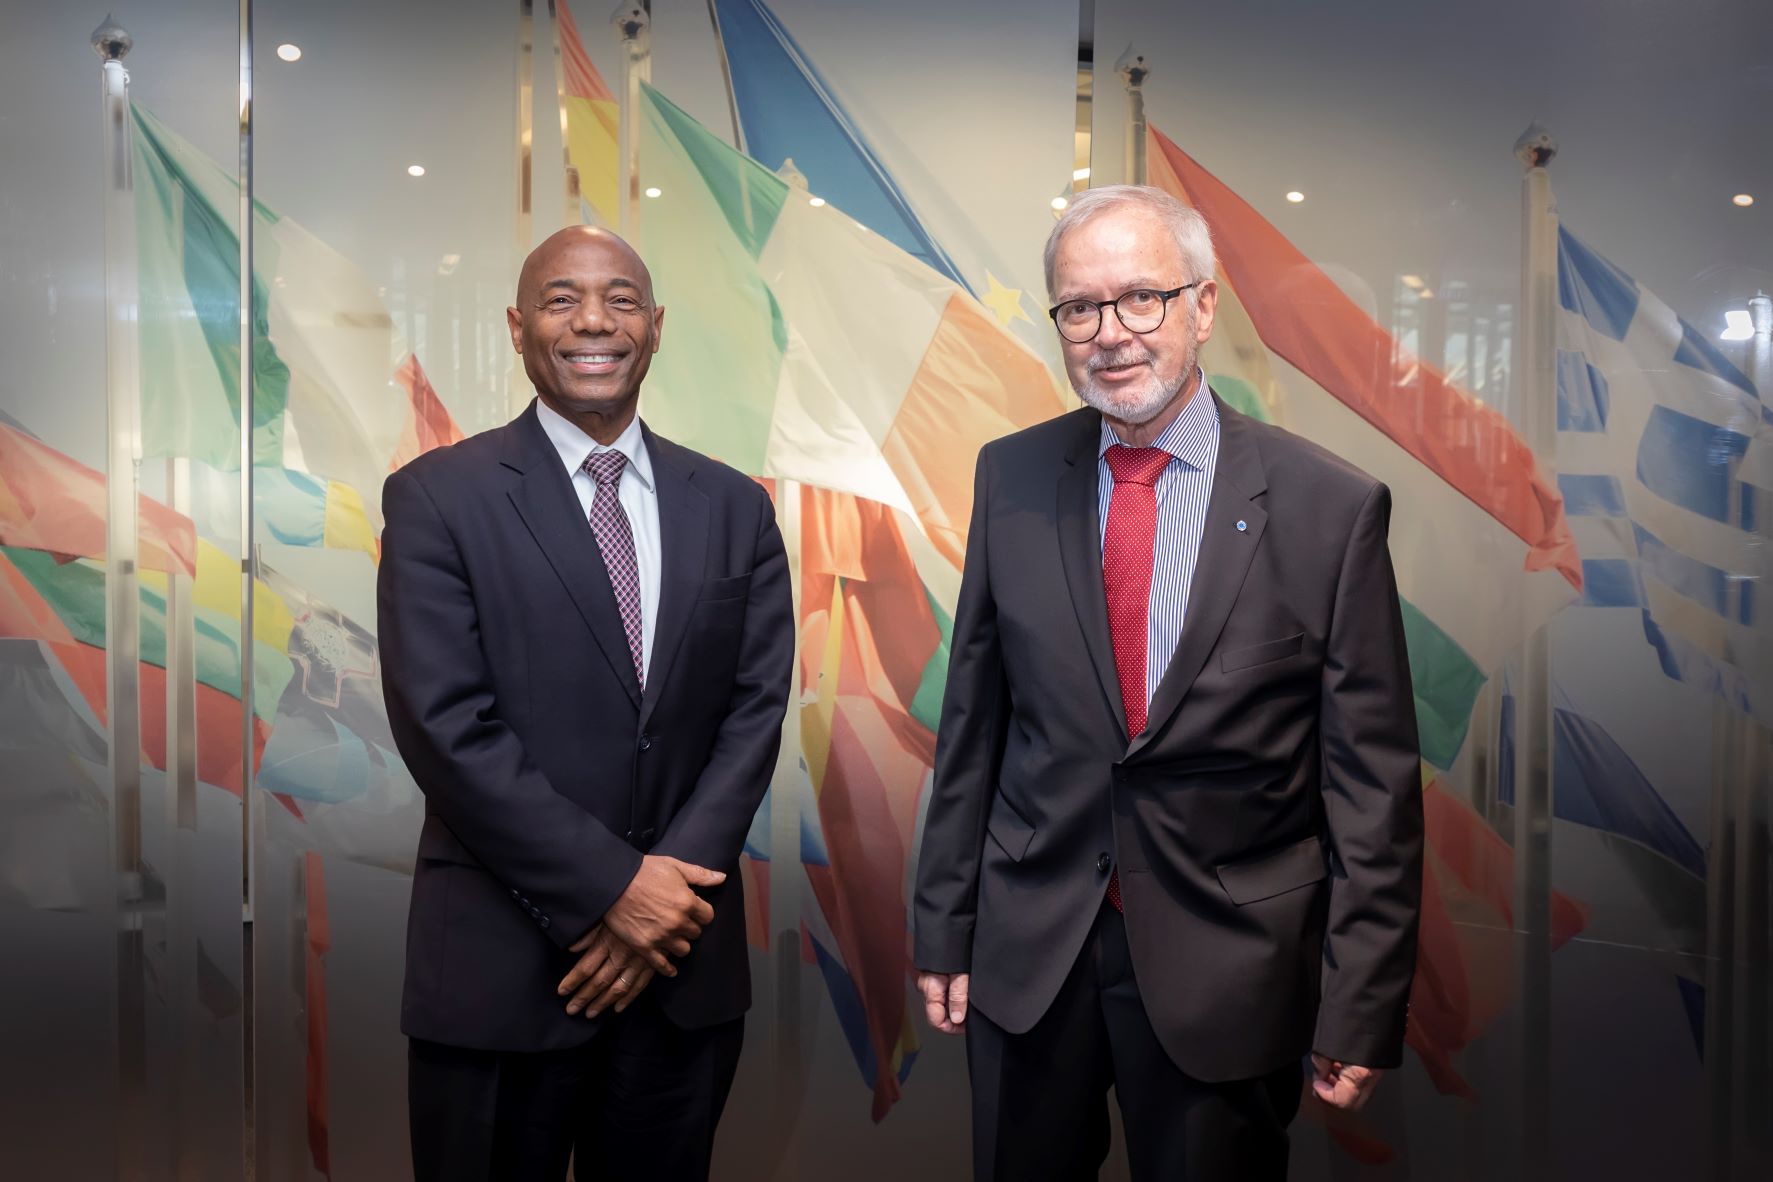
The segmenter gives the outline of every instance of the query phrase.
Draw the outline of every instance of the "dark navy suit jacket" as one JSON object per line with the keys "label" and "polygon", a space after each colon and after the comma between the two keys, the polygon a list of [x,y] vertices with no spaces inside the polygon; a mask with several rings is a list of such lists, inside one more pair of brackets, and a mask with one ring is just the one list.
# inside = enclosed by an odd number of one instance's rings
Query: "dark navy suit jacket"
{"label": "dark navy suit jacket", "polygon": [[413,1037],[476,1049],[538,1052],[582,1043],[602,1022],[568,1017],[554,987],[577,958],[567,948],[602,918],[650,851],[728,872],[726,884],[705,893],[716,914],[674,977],[650,985],[673,1022],[690,1029],[738,1017],[751,1001],[738,854],[775,765],[789,685],[793,646],[791,597],[784,549],[768,493],[743,474],[643,430],[657,489],[662,553],[660,602],[647,686],[641,693],[611,586],[586,517],[532,405],[512,423],[418,458],[386,481],[378,617],[385,694],[395,741],[426,798],[408,925],[402,1031]]}

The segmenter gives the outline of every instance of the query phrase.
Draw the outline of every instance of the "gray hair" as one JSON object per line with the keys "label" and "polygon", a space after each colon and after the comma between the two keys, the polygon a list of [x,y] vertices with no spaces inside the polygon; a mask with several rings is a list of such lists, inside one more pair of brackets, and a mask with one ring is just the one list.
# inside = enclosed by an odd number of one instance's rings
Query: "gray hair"
{"label": "gray hair", "polygon": [[[1043,260],[1049,299],[1054,296],[1054,277],[1056,254],[1062,238],[1068,233],[1105,212],[1125,208],[1143,209],[1157,217],[1173,235],[1189,274],[1183,278],[1190,283],[1214,277],[1214,251],[1210,230],[1203,216],[1164,190],[1153,186],[1109,185],[1089,189],[1074,197],[1053,228],[1045,245]],[[1190,289],[1189,296],[1191,307],[1198,289]]]}

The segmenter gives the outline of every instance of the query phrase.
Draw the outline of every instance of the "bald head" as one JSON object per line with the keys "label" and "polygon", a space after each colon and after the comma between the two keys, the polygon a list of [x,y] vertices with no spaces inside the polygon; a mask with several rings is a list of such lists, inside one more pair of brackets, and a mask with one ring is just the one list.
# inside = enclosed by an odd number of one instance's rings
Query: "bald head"
{"label": "bald head", "polygon": [[639,279],[644,297],[650,305],[652,298],[652,286],[650,273],[636,251],[620,236],[602,227],[579,225],[561,228],[538,245],[526,258],[519,274],[517,296],[519,307],[582,248],[590,247],[624,261],[626,270]]}
{"label": "bald head", "polygon": [[520,272],[515,305],[506,310],[512,341],[539,396],[549,407],[576,423],[598,442],[612,443],[634,418],[641,383],[659,343],[664,310],[655,304],[650,273],[631,246],[607,229],[572,225],[553,234],[528,255]]}

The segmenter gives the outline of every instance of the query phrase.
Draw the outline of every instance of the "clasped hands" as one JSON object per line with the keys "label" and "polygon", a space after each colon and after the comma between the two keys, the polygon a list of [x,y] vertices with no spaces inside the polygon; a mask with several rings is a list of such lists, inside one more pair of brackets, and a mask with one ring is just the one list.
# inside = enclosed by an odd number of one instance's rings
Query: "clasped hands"
{"label": "clasped hands", "polygon": [[612,1006],[619,1014],[646,989],[656,975],[675,976],[678,970],[670,958],[684,956],[714,916],[713,907],[691,888],[717,886],[725,881],[726,874],[665,856],[646,855],[638,872],[600,922],[570,947],[581,957],[557,986],[557,995],[567,998],[567,1014],[593,1018]]}

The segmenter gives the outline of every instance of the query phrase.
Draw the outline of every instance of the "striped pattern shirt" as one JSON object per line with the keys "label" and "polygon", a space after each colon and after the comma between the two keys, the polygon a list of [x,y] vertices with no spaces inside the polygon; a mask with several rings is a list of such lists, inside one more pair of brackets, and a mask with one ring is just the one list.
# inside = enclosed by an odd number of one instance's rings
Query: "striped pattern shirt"
{"label": "striped pattern shirt", "polygon": [[[1146,678],[1148,704],[1169,665],[1183,629],[1189,593],[1201,543],[1219,450],[1220,424],[1217,408],[1205,384],[1204,374],[1197,370],[1197,387],[1182,412],[1153,443],[1173,456],[1156,484],[1157,517],[1148,621]],[[1098,469],[1099,542],[1105,537],[1114,481],[1106,457],[1107,449],[1122,442],[1105,419],[1100,426]]]}

